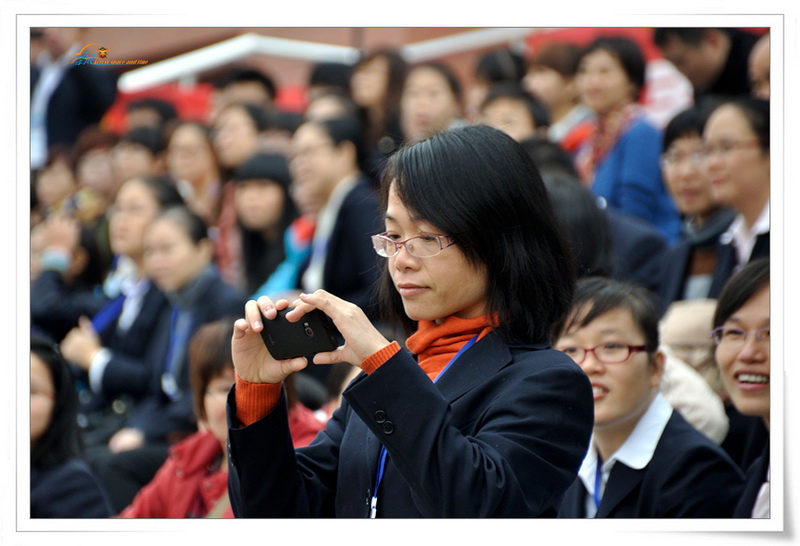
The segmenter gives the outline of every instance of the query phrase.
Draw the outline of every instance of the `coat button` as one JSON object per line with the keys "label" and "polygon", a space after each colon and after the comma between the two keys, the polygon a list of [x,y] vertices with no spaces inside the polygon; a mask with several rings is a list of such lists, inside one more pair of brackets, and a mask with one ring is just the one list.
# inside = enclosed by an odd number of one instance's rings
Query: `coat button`
{"label": "coat button", "polygon": [[375,421],[379,424],[383,424],[387,419],[386,413],[382,410],[377,410],[374,415]]}
{"label": "coat button", "polygon": [[388,421],[383,422],[382,425],[383,432],[387,435],[393,434],[394,430],[394,426],[392,421]]}

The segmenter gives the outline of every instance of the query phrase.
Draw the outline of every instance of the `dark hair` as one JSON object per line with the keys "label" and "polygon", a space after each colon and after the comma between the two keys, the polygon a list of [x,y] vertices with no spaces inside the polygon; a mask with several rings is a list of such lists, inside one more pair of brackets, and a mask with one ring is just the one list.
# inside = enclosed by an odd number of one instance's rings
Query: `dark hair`
{"label": "dark hair", "polygon": [[[360,109],[352,99],[350,94],[339,88],[330,88],[323,91],[310,100],[309,105],[313,102],[319,99],[329,99],[339,104],[345,117],[358,118],[361,114]],[[308,111],[308,105],[306,111]]]}
{"label": "dark hair", "polygon": [[170,126],[168,131],[166,133],[165,144],[165,148],[168,148],[177,131],[182,128],[187,127],[191,127],[195,128],[199,131],[206,143],[209,153],[212,155],[214,163],[217,167],[218,170],[220,167],[215,148],[214,148],[211,129],[208,124],[200,121],[180,121]]}
{"label": "dark hair", "polygon": [[252,122],[257,132],[260,133],[269,128],[269,117],[266,111],[262,108],[254,104],[243,102],[233,102],[224,106],[217,114],[217,119],[225,111],[233,109],[242,109]]}
{"label": "dark hair", "polygon": [[231,341],[233,333],[233,324],[237,317],[224,317],[217,320],[200,326],[192,336],[188,345],[187,354],[189,369],[189,378],[192,395],[192,403],[194,412],[198,420],[207,420],[204,404],[204,395],[210,381],[226,371],[234,369],[231,351]]}
{"label": "dark hair", "polygon": [[511,82],[503,82],[494,84],[490,87],[486,97],[481,105],[481,110],[485,109],[488,105],[500,98],[508,98],[522,102],[526,108],[536,128],[544,128],[549,127],[551,122],[549,110],[544,104],[529,93],[519,83]]}
{"label": "dark hair", "polygon": [[532,159],[536,167],[543,176],[547,173],[562,173],[571,177],[579,178],[572,156],[558,144],[544,137],[538,136],[534,136],[520,142],[521,145]]}
{"label": "dark hair", "polygon": [[645,76],[646,64],[645,59],[639,46],[632,40],[628,38],[620,36],[602,36],[597,38],[584,49],[580,56],[579,63],[589,54],[599,50],[605,51],[618,60],[631,83],[636,87],[636,93],[633,99],[638,100],[645,83]]}
{"label": "dark hair", "polygon": [[134,181],[144,186],[151,194],[158,204],[160,209],[176,205],[182,205],[184,202],[183,198],[170,178],[165,176],[151,175],[138,175],[125,182]]}
{"label": "dark hair", "polygon": [[131,144],[143,146],[149,151],[151,155],[155,156],[164,150],[164,144],[161,132],[157,129],[150,127],[143,126],[133,128],[120,138],[118,145],[125,144]]}
{"label": "dark hair", "polygon": [[720,28],[715,29],[709,28],[685,27],[678,27],[674,28],[654,28],[653,40],[656,46],[663,48],[668,45],[670,39],[674,38],[682,42],[687,45],[695,47],[699,46],[702,42],[706,34],[710,30],[717,30],[724,33],[728,33],[726,29]]}
{"label": "dark hair", "polygon": [[484,81],[489,83],[506,82],[520,82],[525,74],[525,62],[523,56],[509,49],[496,49],[483,54],[478,60],[475,71],[475,79],[479,81]]}
{"label": "dark hair", "polygon": [[356,154],[356,161],[360,169],[365,173],[365,168],[366,154],[364,149],[363,132],[363,126],[357,118],[345,116],[342,116],[333,118],[307,121],[304,125],[312,125],[321,129],[332,141],[334,146],[338,147],[346,142],[352,143],[355,148]]}
{"label": "dark hair", "polygon": [[242,239],[242,254],[248,293],[253,292],[261,285],[286,257],[283,235],[290,225],[299,215],[296,205],[289,192],[291,179],[285,156],[278,154],[267,154],[259,153],[252,157],[241,165],[234,174],[234,180],[270,180],[278,184],[281,189],[284,200],[283,211],[276,228],[277,240],[266,241],[263,234],[249,229],[239,223]]}
{"label": "dark hair", "polygon": [[[568,310],[574,286],[573,264],[568,245],[557,220],[538,171],[522,147],[513,138],[500,131],[483,124],[444,131],[432,137],[401,149],[390,158],[382,180],[382,205],[385,212],[391,185],[405,206],[417,218],[429,222],[453,238],[468,261],[486,269],[488,277],[487,314],[495,319],[498,332],[508,341],[533,342],[547,339],[550,326]],[[415,324],[403,312],[402,302],[390,279],[387,263],[384,263],[381,302],[388,319],[411,332]]]}
{"label": "dark hair", "polygon": [[528,68],[534,68],[538,66],[542,66],[554,70],[566,78],[571,78],[575,76],[577,69],[581,53],[581,48],[573,44],[552,42],[543,45],[531,59],[528,64]]}
{"label": "dark hair", "polygon": [[294,112],[286,111],[278,109],[274,109],[268,113],[267,117],[268,123],[268,128],[272,129],[285,131],[292,135],[296,130],[305,120],[304,115]]}
{"label": "dark hair", "polygon": [[713,328],[721,326],[737,311],[758,292],[770,283],[770,275],[769,258],[765,257],[749,262],[726,282],[718,298],[713,319]]}
{"label": "dark hair", "polygon": [[702,138],[703,131],[709,112],[696,106],[693,106],[678,113],[669,121],[664,130],[662,141],[662,151],[666,152],[674,141],[684,138],[691,138],[693,137]]}
{"label": "dark hair", "polygon": [[[397,130],[390,125],[398,123],[400,106],[405,81],[408,71],[408,64],[397,50],[390,48],[381,48],[364,54],[357,64],[353,67],[353,74],[363,65],[378,58],[386,59],[388,66],[388,71],[386,83],[386,90],[381,107],[382,117],[379,124],[374,125],[366,123],[365,141],[371,146],[377,146],[379,139],[391,130]],[[364,120],[368,119],[364,113]]]}
{"label": "dark hair", "polygon": [[83,447],[77,422],[78,396],[69,365],[61,354],[59,348],[48,338],[41,335],[31,334],[31,352],[39,357],[46,365],[54,386],[54,400],[50,423],[46,430],[31,449],[31,466],[42,467],[55,466],[70,458],[81,456]]}
{"label": "dark hair", "polygon": [[274,99],[276,95],[276,88],[274,83],[271,78],[259,70],[251,69],[240,69],[230,74],[219,82],[218,87],[223,88],[231,84],[247,82],[252,82],[260,84],[266,90],[270,97],[270,99]]}
{"label": "dark hair", "polygon": [[594,276],[610,277],[614,269],[611,229],[605,210],[601,209],[594,194],[582,184],[578,177],[567,176],[558,172],[544,172],[542,177],[557,216],[564,227],[576,262],[576,273],[579,278]]}
{"label": "dark hair", "polygon": [[462,87],[458,78],[453,70],[444,63],[433,61],[435,62],[429,62],[417,64],[410,68],[409,73],[425,68],[434,70],[436,72],[444,78],[450,90],[459,104],[462,102]]}
{"label": "dark hair", "polygon": [[175,205],[161,209],[158,213],[153,222],[160,219],[167,219],[173,221],[181,227],[185,233],[196,246],[202,241],[210,238],[206,222],[197,214],[185,205]]}
{"label": "dark hair", "polygon": [[72,148],[72,155],[73,159],[72,164],[73,170],[76,171],[78,163],[82,157],[91,151],[97,149],[110,151],[117,143],[120,138],[115,134],[102,128],[98,125],[91,125],[82,130],[79,134]]}
{"label": "dark hair", "polygon": [[142,99],[134,100],[128,104],[126,111],[129,113],[137,110],[148,109],[153,110],[160,116],[162,124],[178,117],[177,110],[173,104],[165,100],[154,98],[144,98]]}
{"label": "dark hair", "polygon": [[352,67],[348,64],[333,62],[319,62],[313,67],[309,77],[308,85],[313,86],[318,85],[329,86],[347,91],[349,90],[349,83],[352,71]]}
{"label": "dark hair", "polygon": [[619,309],[629,311],[634,323],[645,337],[646,352],[653,354],[659,347],[658,313],[655,298],[652,292],[639,285],[610,279],[603,277],[588,277],[578,281],[570,312],[564,319],[555,324],[552,333],[553,344],[560,337],[574,328],[583,328],[600,316],[608,312]]}
{"label": "dark hair", "polygon": [[726,106],[730,106],[738,110],[743,116],[758,140],[762,152],[769,153],[770,149],[770,104],[767,100],[751,97],[741,97],[722,102],[717,106],[712,114],[722,107]]}

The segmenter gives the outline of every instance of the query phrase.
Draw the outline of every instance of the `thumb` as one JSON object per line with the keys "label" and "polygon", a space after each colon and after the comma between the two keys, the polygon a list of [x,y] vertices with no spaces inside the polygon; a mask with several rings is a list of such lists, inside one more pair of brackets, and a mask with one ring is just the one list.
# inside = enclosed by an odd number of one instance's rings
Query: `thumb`
{"label": "thumb", "polygon": [[78,321],[80,329],[84,332],[91,334],[95,334],[94,328],[90,319],[85,316],[81,316]]}

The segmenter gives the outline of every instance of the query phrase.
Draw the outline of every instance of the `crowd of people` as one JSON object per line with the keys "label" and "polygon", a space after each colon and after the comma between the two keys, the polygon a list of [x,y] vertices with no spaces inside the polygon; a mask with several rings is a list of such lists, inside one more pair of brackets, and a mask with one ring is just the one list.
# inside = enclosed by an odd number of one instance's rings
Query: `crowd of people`
{"label": "crowd of people", "polygon": [[[129,103],[121,133],[109,129],[103,118],[116,98],[116,79],[102,67],[67,62],[82,46],[82,29],[48,28],[37,34],[43,49],[31,70],[31,518],[368,517],[761,518],[770,516],[769,206],[770,172],[769,34],[726,28],[653,28],[653,44],[692,86],[691,105],[672,111],[661,125],[648,113],[648,63],[638,43],[607,29],[586,45],[546,38],[527,54],[501,47],[479,56],[471,82],[463,82],[444,60],[410,64],[392,47],[365,51],[356,64],[319,63],[311,69],[303,112],[280,110],[272,77],[257,70],[235,70],[217,83],[213,106],[203,119],[183,118],[174,104],[153,97]],[[263,324],[291,305],[290,322],[318,308],[337,326],[340,346],[329,352],[276,362],[262,340]]]}

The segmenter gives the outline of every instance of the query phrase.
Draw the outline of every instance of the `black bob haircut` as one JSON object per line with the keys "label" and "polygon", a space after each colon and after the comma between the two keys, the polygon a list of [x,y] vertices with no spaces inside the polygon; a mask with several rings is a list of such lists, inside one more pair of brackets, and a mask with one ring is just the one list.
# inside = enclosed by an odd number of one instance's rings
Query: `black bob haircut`
{"label": "black bob haircut", "polygon": [[523,88],[521,84],[513,82],[500,82],[490,86],[486,97],[481,105],[481,111],[496,100],[503,98],[515,100],[524,104],[534,124],[537,129],[550,127],[551,121],[550,112],[546,106]]}
{"label": "black bob haircut", "polygon": [[[394,188],[399,198],[412,215],[437,227],[454,240],[468,261],[486,270],[488,277],[487,313],[494,318],[498,333],[509,343],[547,342],[550,326],[568,311],[574,289],[575,273],[569,248],[539,173],[529,156],[517,142],[503,132],[485,125],[474,125],[443,131],[425,140],[403,148],[390,157],[382,179],[382,208],[386,211],[390,188]],[[386,260],[380,291],[382,307],[387,319],[411,333],[416,324],[404,314],[401,298],[393,287]]]}
{"label": "black bob haircut", "polygon": [[43,468],[57,465],[69,459],[81,456],[83,447],[77,421],[78,395],[69,365],[61,354],[58,346],[45,336],[32,333],[30,341],[31,353],[37,355],[44,363],[47,368],[54,385],[54,402],[49,426],[31,449],[31,466]]}
{"label": "black bob haircut", "polygon": [[554,325],[552,333],[553,344],[560,337],[574,328],[583,328],[600,316],[608,312],[619,309],[627,310],[632,316],[634,324],[639,328],[645,339],[646,351],[651,354],[659,348],[658,312],[654,294],[642,286],[633,283],[614,280],[602,277],[588,277],[578,281],[569,316]]}
{"label": "black bob haircut", "polygon": [[726,282],[717,300],[717,304],[713,318],[713,329],[721,326],[753,296],[770,283],[770,274],[769,257],[764,257],[750,262],[743,267]]}
{"label": "black bob haircut", "polygon": [[645,79],[646,61],[639,46],[632,40],[628,38],[620,36],[602,36],[597,38],[584,49],[581,54],[579,64],[589,54],[599,50],[605,51],[618,60],[631,83],[636,87],[636,95],[633,99],[638,100],[645,83]]}
{"label": "black bob haircut", "polygon": [[695,105],[684,110],[675,115],[668,123],[664,130],[662,142],[662,151],[666,152],[674,141],[683,138],[689,138],[696,137],[702,139],[703,132],[708,116],[711,112],[711,104],[707,107],[703,107]]}

